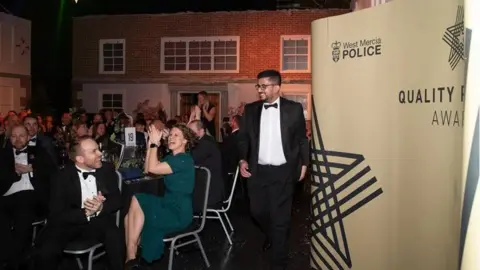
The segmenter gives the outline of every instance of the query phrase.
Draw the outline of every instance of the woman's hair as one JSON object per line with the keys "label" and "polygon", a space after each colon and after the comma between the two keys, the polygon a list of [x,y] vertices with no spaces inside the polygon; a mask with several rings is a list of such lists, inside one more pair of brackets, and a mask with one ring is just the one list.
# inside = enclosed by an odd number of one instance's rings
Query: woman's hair
{"label": "woman's hair", "polygon": [[185,151],[188,152],[194,147],[197,142],[197,139],[195,134],[190,128],[183,124],[177,124],[173,126],[172,129],[175,128],[179,129],[182,133],[187,143],[185,147]]}
{"label": "woman's hair", "polygon": [[97,135],[97,130],[100,125],[104,125],[104,123],[102,122],[100,123],[95,123],[92,128],[92,137],[95,139],[98,134]]}

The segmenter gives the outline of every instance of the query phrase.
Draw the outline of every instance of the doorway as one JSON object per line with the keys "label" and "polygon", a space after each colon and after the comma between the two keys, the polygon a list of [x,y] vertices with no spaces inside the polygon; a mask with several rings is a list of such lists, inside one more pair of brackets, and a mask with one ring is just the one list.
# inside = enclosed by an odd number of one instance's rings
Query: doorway
{"label": "doorway", "polygon": [[[191,106],[197,104],[197,96],[198,92],[181,91],[179,94],[179,103],[177,108],[177,114],[184,119],[184,117],[189,118],[191,110]],[[216,114],[214,120],[216,137],[220,139],[220,129],[221,109],[221,92],[207,92],[210,103],[216,107]]]}

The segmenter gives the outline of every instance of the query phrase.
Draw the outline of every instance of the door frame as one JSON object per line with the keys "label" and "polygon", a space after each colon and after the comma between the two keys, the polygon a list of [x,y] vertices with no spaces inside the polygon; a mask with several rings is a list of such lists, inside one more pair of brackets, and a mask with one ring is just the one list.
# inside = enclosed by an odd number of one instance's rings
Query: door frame
{"label": "door frame", "polygon": [[[215,123],[216,127],[218,124],[217,130],[219,131],[216,133],[220,133],[220,126],[222,122],[223,117],[222,110],[222,95],[223,95],[222,91],[210,91],[206,90],[207,94],[218,94],[219,96],[218,101],[219,99],[219,104],[215,104],[216,106],[216,116],[218,120],[218,123]],[[180,114],[181,100],[181,95],[184,94],[198,94],[198,92],[196,91],[190,91],[187,90],[183,91],[178,91],[177,93],[177,97],[176,112],[174,116]],[[219,138],[220,134],[216,134],[216,137]]]}

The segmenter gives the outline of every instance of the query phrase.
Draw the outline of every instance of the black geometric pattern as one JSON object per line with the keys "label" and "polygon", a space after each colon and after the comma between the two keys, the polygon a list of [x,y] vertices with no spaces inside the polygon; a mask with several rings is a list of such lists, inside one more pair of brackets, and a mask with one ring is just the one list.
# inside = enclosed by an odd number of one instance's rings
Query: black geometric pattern
{"label": "black geometric pattern", "polygon": [[458,6],[455,24],[447,28],[443,36],[442,40],[450,47],[450,51],[448,61],[453,71],[457,67],[458,63],[464,58],[464,42],[463,38],[464,32],[464,10],[463,6]]}
{"label": "black geometric pattern", "polygon": [[316,269],[342,270],[352,268],[352,262],[343,219],[383,193],[382,188],[374,188],[378,180],[370,174],[371,168],[364,163],[364,155],[327,150],[322,138],[316,112],[314,100],[312,95],[313,120],[316,136],[312,136],[312,182],[312,206],[313,212],[312,235],[312,248],[311,257]]}

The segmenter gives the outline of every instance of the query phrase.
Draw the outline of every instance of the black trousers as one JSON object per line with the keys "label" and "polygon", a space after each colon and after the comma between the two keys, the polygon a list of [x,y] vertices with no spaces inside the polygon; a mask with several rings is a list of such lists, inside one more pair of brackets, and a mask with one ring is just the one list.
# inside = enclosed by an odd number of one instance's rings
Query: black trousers
{"label": "black trousers", "polygon": [[21,191],[8,196],[0,196],[0,237],[2,244],[0,244],[0,261],[13,264],[17,264],[24,254],[31,246],[32,242],[33,230],[32,224],[37,216],[37,196],[33,190]]}
{"label": "black trousers", "polygon": [[259,165],[255,174],[249,180],[248,185],[250,201],[250,208],[252,216],[257,222],[261,229],[271,241],[272,247],[271,252],[271,268],[276,270],[279,269],[285,269],[288,261],[289,237],[292,203],[294,184],[291,166],[285,164],[280,166]]}
{"label": "black trousers", "polygon": [[38,238],[37,246],[34,259],[35,269],[57,269],[62,257],[64,250],[68,243],[77,240],[85,240],[92,239],[104,244],[108,263],[108,270],[122,270],[124,267],[124,254],[125,246],[122,234],[120,230],[116,225],[114,220],[104,217],[100,218],[93,218],[90,222],[85,225],[80,225],[68,227],[57,227],[47,224],[46,228],[41,233]]}

